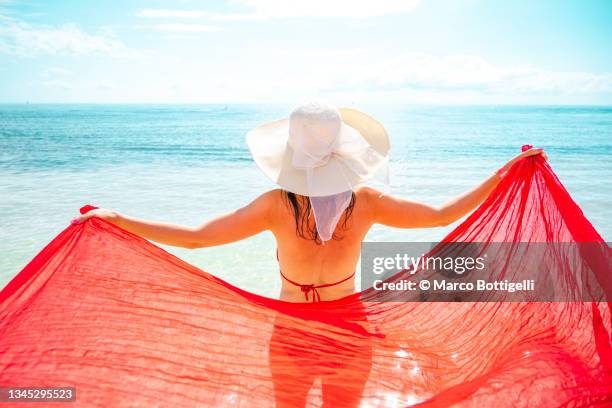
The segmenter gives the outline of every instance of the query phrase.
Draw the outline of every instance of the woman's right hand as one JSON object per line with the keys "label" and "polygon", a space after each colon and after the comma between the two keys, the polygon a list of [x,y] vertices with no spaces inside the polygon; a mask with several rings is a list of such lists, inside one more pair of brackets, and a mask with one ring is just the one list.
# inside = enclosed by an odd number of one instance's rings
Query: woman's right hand
{"label": "woman's right hand", "polygon": [[93,217],[101,218],[111,222],[117,221],[118,217],[118,213],[114,211],[106,209],[98,208],[88,211],[87,213],[79,215],[75,217],[71,220],[71,224],[80,224],[84,222]]}
{"label": "woman's right hand", "polygon": [[546,154],[542,148],[534,148],[532,147],[520,153],[510,160],[502,167],[496,172],[501,178],[506,174],[513,164],[522,159],[531,156],[535,155],[542,154],[545,160],[549,160]]}

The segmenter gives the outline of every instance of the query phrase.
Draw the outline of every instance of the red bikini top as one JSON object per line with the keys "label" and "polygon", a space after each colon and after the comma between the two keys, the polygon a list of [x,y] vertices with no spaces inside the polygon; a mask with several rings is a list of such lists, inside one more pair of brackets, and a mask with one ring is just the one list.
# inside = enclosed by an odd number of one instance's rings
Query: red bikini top
{"label": "red bikini top", "polygon": [[[309,293],[313,292],[312,301],[315,302],[321,301],[320,295],[316,289],[334,286],[342,283],[352,278],[355,274],[355,271],[349,276],[337,282],[333,283],[317,285],[311,284],[301,284],[293,281],[285,276],[279,268],[280,275],[288,282],[296,286],[300,287],[305,296],[306,301],[309,301]],[[278,260],[278,248],[276,252],[277,262]]]}

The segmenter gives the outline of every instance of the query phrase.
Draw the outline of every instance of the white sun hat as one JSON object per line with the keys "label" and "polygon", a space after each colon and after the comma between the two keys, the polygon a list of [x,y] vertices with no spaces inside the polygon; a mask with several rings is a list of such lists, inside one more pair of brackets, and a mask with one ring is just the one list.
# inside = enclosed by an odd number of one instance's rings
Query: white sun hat
{"label": "white sun hat", "polygon": [[313,208],[318,232],[322,241],[329,240],[342,213],[349,204],[354,189],[379,175],[383,175],[386,188],[388,187],[388,161],[390,145],[386,130],[380,123],[365,113],[349,108],[338,108],[323,102],[316,101],[302,104],[293,109],[288,119],[283,119],[261,125],[247,133],[246,140],[255,162],[265,175],[284,190],[297,194],[309,197]]}

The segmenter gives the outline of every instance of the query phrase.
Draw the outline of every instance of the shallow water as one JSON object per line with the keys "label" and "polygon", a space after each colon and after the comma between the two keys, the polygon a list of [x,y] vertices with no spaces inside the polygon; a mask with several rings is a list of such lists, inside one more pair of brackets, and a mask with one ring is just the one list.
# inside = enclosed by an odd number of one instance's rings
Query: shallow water
{"label": "shallow water", "polygon": [[[65,227],[81,205],[91,203],[138,216],[174,222],[197,223],[245,204],[266,190],[274,187],[255,166],[244,143],[244,135],[254,125],[287,115],[289,106],[237,105],[0,105],[0,212],[2,219],[0,230],[0,287],[5,285],[47,242]],[[612,196],[612,107],[479,107],[371,106],[362,107],[383,122],[390,134],[392,147],[392,190],[397,195],[437,205],[474,186],[519,151],[522,144],[529,143],[546,149],[554,170],[604,239],[612,238],[609,204]],[[268,296],[276,296],[280,288],[272,235],[265,233],[245,241],[220,247],[191,251],[172,248],[167,249],[190,262],[242,288]],[[437,241],[458,224],[443,228],[416,230],[402,230],[374,227],[367,240],[400,240]]]}

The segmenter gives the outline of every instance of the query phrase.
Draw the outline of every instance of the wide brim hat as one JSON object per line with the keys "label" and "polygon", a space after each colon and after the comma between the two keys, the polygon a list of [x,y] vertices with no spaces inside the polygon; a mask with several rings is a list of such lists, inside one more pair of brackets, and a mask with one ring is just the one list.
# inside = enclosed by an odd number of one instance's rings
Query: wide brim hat
{"label": "wide brim hat", "polygon": [[[341,117],[340,140],[347,140],[326,158],[324,164],[318,165],[310,172],[306,169],[296,166],[296,155],[302,154],[293,150],[290,141],[290,119],[282,119],[260,125],[247,133],[246,140],[254,161],[267,177],[284,190],[306,196],[326,196],[346,192],[348,187],[354,189],[372,178],[382,166],[387,164],[390,147],[389,137],[382,124],[367,114],[356,109],[344,107],[337,109]],[[316,183],[312,182],[312,171],[316,172]],[[362,146],[366,146],[365,152]]]}

